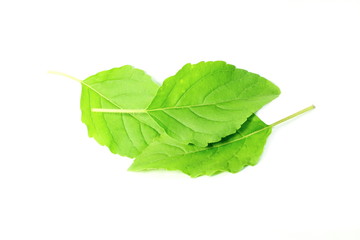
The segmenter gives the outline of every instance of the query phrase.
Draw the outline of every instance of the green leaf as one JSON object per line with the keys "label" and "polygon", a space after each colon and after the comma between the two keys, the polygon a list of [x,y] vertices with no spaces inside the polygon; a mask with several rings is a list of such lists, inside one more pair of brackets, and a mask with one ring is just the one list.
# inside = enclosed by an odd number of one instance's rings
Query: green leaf
{"label": "green leaf", "polygon": [[135,160],[128,170],[133,171],[140,171],[156,169],[179,170],[192,177],[196,177],[204,175],[214,175],[225,171],[233,173],[238,172],[247,166],[253,166],[257,164],[261,155],[268,136],[270,135],[272,128],[280,124],[315,108],[316,107],[312,105],[269,125],[266,124],[254,114],[250,117],[247,120],[237,132],[223,139],[219,142],[211,144],[206,147],[201,147],[194,145],[186,145],[164,134],[147,147]]}
{"label": "green leaf", "polygon": [[[186,144],[191,143],[200,146],[206,146],[210,143],[219,141],[224,137],[236,132],[248,117],[279,95],[280,91],[278,87],[266,79],[256,74],[235,67],[222,61],[214,62],[201,62],[197,64],[187,64],[175,75],[166,79],[158,91],[155,97],[147,109],[137,109],[132,112],[147,112],[164,130],[168,135]],[[118,110],[114,109],[95,109],[92,110],[96,112],[125,113],[131,113],[131,111]]]}
{"label": "green leaf", "polygon": [[130,157],[135,157],[157,137],[162,131],[161,127],[145,112],[136,112],[129,110],[133,113],[101,114],[92,112],[92,108],[99,108],[122,109],[126,110],[133,109],[146,109],[154,97],[159,87],[156,83],[152,81],[152,78],[143,71],[127,65],[119,68],[116,68],[98,73],[82,81],[81,109],[82,113],[82,121],[87,125],[89,137],[95,138],[98,143],[106,146],[114,153]]}
{"label": "green leaf", "polygon": [[129,169],[131,171],[139,171],[156,169],[179,170],[192,177],[196,177],[204,175],[213,175],[225,171],[233,173],[238,172],[248,165],[253,166],[257,164],[261,155],[268,136],[271,134],[272,125],[267,125],[259,119],[256,115],[252,115],[242,126],[236,133],[225,138],[220,142],[212,144],[207,147],[201,147],[194,145],[186,145],[166,135],[162,135],[159,139],[148,146],[135,160]]}
{"label": "green leaf", "polygon": [[256,74],[235,67],[222,61],[214,62],[201,62],[197,64],[187,64],[175,75],[166,79],[148,108],[148,112],[166,132],[170,136],[184,143],[192,143],[199,146],[205,146],[209,143],[216,142],[222,138],[235,132],[246,120],[250,116],[255,112],[278,96],[280,92],[279,88],[266,79]]}

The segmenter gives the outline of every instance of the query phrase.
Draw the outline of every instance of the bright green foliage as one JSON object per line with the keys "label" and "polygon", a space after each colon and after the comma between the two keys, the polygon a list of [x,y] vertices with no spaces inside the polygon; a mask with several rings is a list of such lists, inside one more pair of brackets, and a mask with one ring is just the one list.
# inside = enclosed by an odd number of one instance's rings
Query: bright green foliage
{"label": "bright green foliage", "polygon": [[114,153],[130,157],[135,157],[157,137],[163,131],[150,116],[146,112],[142,113],[111,113],[103,114],[92,112],[92,108],[125,109],[145,109],[154,97],[159,87],[144,71],[128,66],[124,66],[119,68],[116,68],[98,73],[82,81],[82,92],[81,99],[82,121],[87,125],[89,136],[95,138],[99,144],[107,146]]}
{"label": "bright green foliage", "polygon": [[253,166],[257,164],[267,139],[271,132],[271,126],[267,125],[259,119],[256,115],[252,115],[235,134],[228,136],[218,143],[212,144],[207,147],[201,147],[194,145],[187,145],[173,139],[166,135],[162,135],[159,139],[148,146],[135,160],[129,170],[132,171],[139,171],[156,169],[179,170],[193,177],[205,175],[213,175],[218,173],[227,171],[233,173],[238,172],[248,165]]}
{"label": "bright green foliage", "polygon": [[224,137],[234,133],[246,120],[250,116],[255,112],[278,96],[280,92],[279,88],[269,81],[259,75],[240,69],[221,61],[214,62],[201,62],[197,64],[187,64],[175,75],[166,79],[148,108],[147,111],[165,131],[170,136],[184,143],[192,143],[196,145],[204,147],[210,143],[219,141]]}
{"label": "bright green foliage", "polygon": [[161,88],[143,71],[129,66],[125,66],[98,73],[82,81],[65,74],[52,72],[72,78],[82,84],[81,106],[82,114],[82,121],[87,125],[89,136],[95,138],[101,145],[105,145],[114,153],[130,157],[136,157],[129,170],[134,171],[145,171],[155,169],[179,170],[193,177],[206,175],[210,176],[223,172],[237,173],[247,166],[252,166],[256,165],[263,151],[267,138],[270,134],[273,127],[308,111],[315,108],[310,106],[269,125],[261,121],[254,113],[281,93],[279,88],[269,81],[259,75],[240,69],[221,61],[215,62],[201,62],[197,64],[187,64],[175,75],[165,80]]}

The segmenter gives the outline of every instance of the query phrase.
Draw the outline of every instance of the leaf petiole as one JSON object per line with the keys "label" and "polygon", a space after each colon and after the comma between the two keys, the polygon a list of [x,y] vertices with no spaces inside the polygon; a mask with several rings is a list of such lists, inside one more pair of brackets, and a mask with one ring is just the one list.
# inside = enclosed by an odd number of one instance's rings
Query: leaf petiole
{"label": "leaf petiole", "polygon": [[91,111],[94,112],[112,113],[145,113],[148,111],[145,109],[106,109],[92,108]]}
{"label": "leaf petiole", "polygon": [[295,113],[290,115],[263,128],[248,134],[237,139],[232,141],[221,144],[216,145],[216,147],[222,146],[225,145],[242,140],[256,134],[261,132],[265,130],[276,126],[282,123],[298,116],[302,114],[315,108],[315,107],[316,106],[312,105]]}
{"label": "leaf petiole", "polygon": [[300,115],[315,108],[315,107],[316,106],[312,105],[308,107],[299,111],[284,118],[269,125],[270,127],[274,127],[282,123],[287,121]]}
{"label": "leaf petiole", "polygon": [[[287,121],[300,115],[315,108],[315,107],[316,106],[312,105],[299,111],[271,124],[266,127],[241,138],[239,139],[241,139],[245,138],[262,131],[268,128],[271,128],[276,126]],[[102,109],[94,108],[93,107],[92,112],[113,113],[145,113],[149,110],[143,109]],[[63,76],[74,80],[80,83],[83,83],[83,81],[79,79],[64,73],[55,71],[48,71],[48,73]],[[239,140],[238,138],[236,141]]]}
{"label": "leaf petiole", "polygon": [[48,71],[48,73],[62,76],[72,79],[80,83],[82,83],[82,80],[79,79],[64,73],[59,72],[55,71]]}

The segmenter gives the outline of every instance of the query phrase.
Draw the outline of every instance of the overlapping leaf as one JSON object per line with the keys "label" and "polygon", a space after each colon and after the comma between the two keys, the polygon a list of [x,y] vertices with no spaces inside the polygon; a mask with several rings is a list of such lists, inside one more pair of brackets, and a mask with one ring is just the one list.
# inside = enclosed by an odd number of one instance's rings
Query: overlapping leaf
{"label": "overlapping leaf", "polygon": [[269,81],[259,75],[240,69],[221,61],[215,62],[201,62],[197,64],[186,64],[179,72],[165,80],[161,88],[143,71],[129,66],[125,66],[101,72],[82,81],[82,94],[81,99],[82,121],[87,125],[89,136],[94,138],[102,145],[106,145],[113,153],[136,158],[129,170],[134,171],[145,171],[155,169],[179,170],[193,177],[205,175],[212,175],[222,172],[236,173],[245,167],[257,164],[267,139],[273,127],[314,108],[311,106],[269,125],[260,120],[254,113],[281,93],[279,88]]}
{"label": "overlapping leaf", "polygon": [[162,126],[168,135],[184,143],[192,143],[199,146],[205,146],[209,143],[216,142],[226,136],[235,132],[246,120],[251,115],[280,94],[279,88],[265,78],[221,61],[214,62],[201,62],[197,64],[187,64],[175,75],[166,79],[158,91],[154,99],[148,108],[147,112]]}
{"label": "overlapping leaf", "polygon": [[[224,137],[236,132],[246,120],[251,115],[280,94],[279,88],[266,79],[256,74],[235,67],[222,61],[214,62],[201,62],[197,64],[187,64],[173,76],[166,79],[156,94],[149,107],[140,109],[135,109],[134,112],[146,112],[161,126],[168,135],[185,144],[192,143],[196,145],[204,147],[210,143],[219,141]],[[104,109],[94,109],[98,112],[118,112],[124,114],[124,110]],[[132,111],[126,111],[128,114]]]}
{"label": "overlapping leaf", "polygon": [[135,160],[129,170],[134,171],[140,171],[158,169],[175,170],[179,170],[193,177],[205,175],[213,175],[225,171],[233,173],[238,172],[248,165],[254,166],[258,161],[262,152],[267,139],[271,132],[271,126],[267,125],[255,115],[252,115],[242,126],[236,133],[225,138],[220,142],[211,145],[207,147],[201,147],[194,145],[190,145],[184,144],[166,135],[162,135],[159,139],[148,146]]}
{"label": "overlapping leaf", "polygon": [[89,136],[95,138],[99,144],[107,146],[114,153],[130,157],[135,157],[163,131],[156,123],[146,112],[140,113],[131,113],[101,114],[92,112],[92,108],[131,109],[143,109],[147,107],[154,97],[159,87],[144,71],[128,66],[113,69],[96,74],[82,81],[82,92],[81,99],[82,121],[87,125]]}

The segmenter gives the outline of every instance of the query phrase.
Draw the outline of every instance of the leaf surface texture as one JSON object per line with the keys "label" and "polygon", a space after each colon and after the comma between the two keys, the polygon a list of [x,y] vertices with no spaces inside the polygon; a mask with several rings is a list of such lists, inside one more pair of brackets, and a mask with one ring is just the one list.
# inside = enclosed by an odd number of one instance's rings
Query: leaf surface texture
{"label": "leaf surface texture", "polygon": [[100,114],[92,111],[93,108],[124,109],[146,109],[154,97],[159,87],[152,79],[152,78],[143,71],[127,65],[122,67],[109,70],[98,73],[82,81],[81,109],[82,113],[82,121],[87,125],[89,137],[93,137],[99,144],[107,146],[111,152],[132,158],[136,156],[154,140],[163,130],[146,112],[144,113],[118,114]]}
{"label": "leaf surface texture", "polygon": [[234,173],[238,172],[248,165],[253,166],[257,164],[261,155],[268,136],[271,134],[271,126],[267,125],[259,118],[253,114],[242,126],[237,132],[225,138],[218,143],[212,144],[207,147],[201,147],[194,145],[190,145],[184,144],[164,134],[146,148],[134,161],[129,170],[132,171],[140,171],[156,169],[179,170],[192,177],[196,177],[204,175],[213,175],[222,172],[229,172]]}
{"label": "leaf surface texture", "polygon": [[256,74],[235,67],[222,61],[214,62],[201,62],[197,64],[187,64],[173,76],[166,79],[148,108],[148,112],[165,131],[170,136],[183,143],[191,143],[202,147],[206,146],[210,143],[216,142],[227,136],[236,132],[246,120],[250,116],[263,106],[271,101],[280,94],[279,88],[271,82],[264,78]]}

